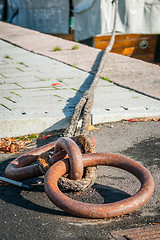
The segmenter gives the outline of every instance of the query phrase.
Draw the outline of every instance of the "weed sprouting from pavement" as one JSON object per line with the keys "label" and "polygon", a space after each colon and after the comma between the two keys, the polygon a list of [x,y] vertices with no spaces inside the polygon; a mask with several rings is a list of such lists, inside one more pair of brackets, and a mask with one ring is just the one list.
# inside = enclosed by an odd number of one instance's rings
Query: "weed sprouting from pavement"
{"label": "weed sprouting from pavement", "polygon": [[5,75],[0,73],[0,77],[1,76],[5,78],[7,78]]}
{"label": "weed sprouting from pavement", "polygon": [[72,50],[76,50],[80,48],[79,47],[78,45],[74,45],[72,48]]}
{"label": "weed sprouting from pavement", "polygon": [[6,55],[5,58],[9,59],[13,59],[8,55]]}
{"label": "weed sprouting from pavement", "polygon": [[113,82],[111,80],[106,77],[100,77],[101,79],[109,82]]}
{"label": "weed sprouting from pavement", "polygon": [[22,65],[26,67],[29,67],[23,62],[19,62],[18,64]]}
{"label": "weed sprouting from pavement", "polygon": [[52,50],[55,51],[61,51],[62,49],[58,46],[57,46]]}
{"label": "weed sprouting from pavement", "polygon": [[39,138],[38,137],[38,135],[36,134],[32,134],[30,135],[19,137],[16,139],[25,141],[29,139],[30,140]]}
{"label": "weed sprouting from pavement", "polygon": [[40,81],[49,81],[51,79],[49,78],[40,78]]}
{"label": "weed sprouting from pavement", "polygon": [[84,92],[80,90],[75,88],[70,88],[73,90],[81,93],[85,93]]}
{"label": "weed sprouting from pavement", "polygon": [[56,94],[53,96],[60,98],[60,99],[64,99],[64,98]]}
{"label": "weed sprouting from pavement", "polygon": [[22,96],[12,91],[9,93],[11,93],[17,96],[22,97]]}
{"label": "weed sprouting from pavement", "polygon": [[56,79],[58,80],[56,81],[63,83],[64,82],[61,77]]}
{"label": "weed sprouting from pavement", "polygon": [[20,68],[16,67],[17,70],[24,72],[25,71]]}

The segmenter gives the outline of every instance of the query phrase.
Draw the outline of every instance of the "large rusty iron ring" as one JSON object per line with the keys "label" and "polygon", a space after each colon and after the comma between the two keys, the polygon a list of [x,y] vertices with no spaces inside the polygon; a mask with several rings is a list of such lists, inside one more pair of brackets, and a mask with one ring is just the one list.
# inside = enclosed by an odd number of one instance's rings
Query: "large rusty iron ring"
{"label": "large rusty iron ring", "polygon": [[[5,170],[5,175],[7,178],[20,181],[21,180],[23,180],[36,177],[43,175],[43,174],[40,167],[39,166],[36,162],[41,154],[45,153],[45,152],[53,150],[56,144],[56,141],[55,141],[41,147],[37,148],[18,157],[10,163],[9,164]],[[56,161],[60,159],[64,158],[64,156],[63,152],[57,152],[52,158],[53,161]],[[96,145],[96,141],[95,138],[90,135],[89,137],[90,137],[94,145]],[[72,139],[74,140],[74,136]]]}
{"label": "large rusty iron ring", "polygon": [[[49,160],[47,168],[45,169],[43,163],[41,167],[41,165],[39,161],[37,164],[37,160],[41,160],[39,158],[48,151],[53,151],[55,146],[57,142],[55,141],[41,147],[35,149],[20,156],[14,160],[9,164],[5,170],[5,175],[7,178],[19,181],[23,180],[40,176],[45,174],[45,170],[49,168],[52,164],[58,160],[62,159],[65,157],[66,153],[61,151],[54,154]],[[83,177],[81,180],[75,181],[69,179],[62,177],[60,183],[63,187],[76,190],[76,191],[83,190],[93,184],[96,174],[96,170],[93,166],[92,168],[88,168]],[[88,137],[95,148],[96,144],[96,140],[93,136],[89,135]],[[71,139],[75,141],[77,141],[77,137],[72,137]],[[79,145],[79,146],[81,150],[81,145]]]}
{"label": "large rusty iron ring", "polygon": [[117,202],[106,204],[90,204],[81,202],[71,199],[65,195],[59,190],[57,182],[60,177],[65,174],[69,172],[69,160],[65,159],[55,163],[48,171],[45,176],[44,187],[45,187],[45,191],[51,201],[57,206],[67,212],[73,215],[81,217],[92,218],[109,218],[118,216],[126,214],[134,211],[138,209],[142,206],[149,200],[153,193],[154,189],[154,182],[153,178],[147,169],[137,162],[131,159],[121,156],[112,154],[102,153],[95,153],[89,154],[82,155],[83,165],[85,167],[89,166],[104,165],[111,166],[125,170],[129,172],[135,176],[141,183],[141,187],[137,193],[130,197],[126,199]]}
{"label": "large rusty iron ring", "polygon": [[[7,167],[5,171],[5,173],[6,177],[15,180],[22,180],[40,176],[41,175],[43,175],[37,163],[35,163],[37,160],[39,155],[47,151],[53,149],[51,148],[55,147],[56,142],[51,142],[53,143],[50,143],[41,147],[35,149],[31,151],[20,156],[11,162]],[[30,165],[31,164],[33,165]]]}

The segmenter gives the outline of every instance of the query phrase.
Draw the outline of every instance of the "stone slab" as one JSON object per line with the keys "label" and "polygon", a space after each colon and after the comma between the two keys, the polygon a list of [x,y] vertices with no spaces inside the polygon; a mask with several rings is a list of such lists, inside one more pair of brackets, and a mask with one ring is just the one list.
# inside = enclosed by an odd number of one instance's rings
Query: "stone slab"
{"label": "stone slab", "polygon": [[[0,38],[6,41],[10,42],[30,51],[47,56],[51,58],[54,58],[69,65],[74,66],[90,73],[95,74],[103,52],[101,50],[93,48],[77,43],[58,38],[50,35],[40,33],[36,31],[31,30],[9,24],[8,23],[0,22]],[[104,67],[101,76],[109,78],[113,82],[118,84],[135,90],[141,93],[160,99],[160,69],[158,65],[150,64],[145,62],[127,57],[122,56],[117,54],[109,53]],[[52,51],[57,46],[61,47],[61,51]],[[77,50],[71,50],[75,45],[79,46]]]}

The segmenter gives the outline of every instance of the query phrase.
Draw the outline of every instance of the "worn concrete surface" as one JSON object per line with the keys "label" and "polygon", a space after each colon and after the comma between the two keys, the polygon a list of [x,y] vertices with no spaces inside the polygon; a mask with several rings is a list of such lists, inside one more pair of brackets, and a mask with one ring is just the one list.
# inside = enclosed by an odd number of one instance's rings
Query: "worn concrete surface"
{"label": "worn concrete surface", "polygon": [[[58,60],[68,64],[72,66],[75,65],[79,68],[87,72],[94,74],[96,71],[100,60],[102,55],[102,50],[96,49],[77,43],[78,47],[78,50],[74,51],[71,49],[75,46],[75,42],[69,41],[48,35],[40,33],[36,31],[30,30],[17,26],[2,22],[0,22],[0,38],[10,42],[30,51],[54,58]],[[147,63],[142,61],[133,59],[116,54],[110,53],[107,58],[105,66],[102,72],[102,77],[106,77],[115,83],[129,88],[150,96],[160,99],[160,70],[159,66],[152,64]],[[60,47],[62,51],[52,51],[56,46]]]}
{"label": "worn concrete surface", "polygon": [[[82,95],[89,87],[93,79],[94,75],[76,68],[47,57],[27,51],[4,41],[0,40],[0,126],[0,137],[10,137],[55,130],[67,128],[69,120],[72,115],[74,108]],[[124,119],[140,117],[149,117],[160,116],[160,101],[155,99],[116,85],[111,82],[106,78],[100,79],[95,91],[95,95],[94,102],[91,114],[91,123],[94,124],[117,121]]]}
{"label": "worn concrete surface", "polygon": [[[93,79],[93,75],[49,58],[35,54],[14,46],[3,41],[0,41],[0,58],[1,56],[0,65],[0,100],[1,98],[0,107],[0,120],[1,124],[0,129],[0,133],[1,137],[9,136],[22,135],[35,132],[36,133],[43,131],[50,127],[52,130],[65,128],[68,124],[68,118],[72,116],[73,111],[83,92],[85,92],[89,87]],[[53,87],[52,84],[56,84]]]}
{"label": "worn concrete surface", "polygon": [[[144,226],[160,223],[160,199],[159,201],[160,190],[159,186],[160,182],[160,177],[159,173],[160,163],[159,155],[160,133],[159,122],[121,122],[117,123],[111,123],[103,125],[99,125],[99,129],[92,131],[97,140],[96,152],[105,152],[114,153],[130,157],[142,164],[150,171],[155,181],[155,191],[152,197],[148,203],[140,209],[134,213],[111,219],[103,219],[99,220],[78,218],[67,214],[52,204],[45,194],[43,187],[43,179],[39,178],[23,181],[34,185],[33,191],[28,191],[12,186],[0,186],[0,211],[1,215],[0,220],[0,239],[6,240],[15,239],[33,239],[37,240],[46,239],[54,239],[58,240],[63,239],[114,239],[110,233],[115,230]],[[121,170],[98,166],[98,176],[93,187],[82,193],[77,194],[67,193],[71,197],[80,201],[95,203],[105,203],[117,201],[125,198],[135,193],[139,188],[139,182],[131,175]],[[3,175],[5,168],[10,161],[14,159],[17,155],[1,154],[0,159],[0,175]],[[44,144],[56,138],[54,136],[42,142],[37,139],[37,146]]]}

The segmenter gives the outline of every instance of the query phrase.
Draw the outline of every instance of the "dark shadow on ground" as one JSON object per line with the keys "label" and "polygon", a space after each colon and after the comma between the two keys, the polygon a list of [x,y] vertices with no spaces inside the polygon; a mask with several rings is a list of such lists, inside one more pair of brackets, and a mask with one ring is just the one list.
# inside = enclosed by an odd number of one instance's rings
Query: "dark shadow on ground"
{"label": "dark shadow on ground", "polygon": [[[48,128],[44,130],[41,134],[44,134],[51,133],[57,129],[63,129],[62,131],[67,128],[69,127],[71,117],[77,104],[84,93],[85,92],[89,89],[92,82],[94,78],[94,73],[95,75],[97,71],[102,57],[103,55],[103,51],[102,51],[98,53],[95,61],[92,67],[91,72],[88,77],[84,80],[83,84],[81,85],[79,89],[77,89],[73,88],[73,91],[75,91],[75,93],[74,97],[70,98],[68,98],[66,106],[62,109],[63,112],[65,116],[64,118],[58,121],[54,124]],[[72,86],[70,87],[72,88]]]}
{"label": "dark shadow on ground", "polygon": [[123,191],[116,188],[111,187],[104,185],[99,184],[95,183],[93,187],[97,189],[96,190],[100,196],[101,195],[104,199],[104,203],[106,204],[107,203],[111,203],[115,202],[120,201],[122,200],[130,197],[130,194],[127,193]]}
{"label": "dark shadow on ground", "polygon": [[148,138],[150,139],[146,139],[138,143],[134,144],[134,146],[127,149],[123,151],[122,150],[122,154],[126,155],[131,157],[137,161],[142,161],[146,167],[149,166],[157,165],[158,169],[160,166],[159,156],[160,150],[160,138]]}
{"label": "dark shadow on ground", "polygon": [[[75,107],[79,101],[81,97],[84,93],[85,92],[89,89],[92,82],[94,78],[94,75],[92,74],[90,74],[85,80],[78,90],[76,92],[75,96],[73,98],[69,98],[67,101],[67,103],[63,110],[63,111],[65,115],[70,117],[71,116],[73,112]],[[102,57],[103,55],[103,51],[102,51],[100,52],[99,52],[94,63],[92,67],[91,72],[94,72],[95,75],[96,73]]]}
{"label": "dark shadow on ground", "polygon": [[[8,185],[9,186],[1,186],[0,189],[0,199],[1,199],[6,202],[10,204],[18,206],[25,209],[31,210],[37,212],[49,214],[51,214],[63,216],[68,216],[70,215],[62,211],[56,210],[42,206],[41,205],[37,203],[37,204],[33,202],[28,199],[24,198],[22,195],[22,191],[25,196],[24,192],[25,191],[20,189],[20,188]],[[42,201],[45,201],[45,199],[39,199],[38,201],[42,200],[41,201],[41,202],[43,205]],[[27,190],[26,192],[26,196],[28,194]],[[34,191],[32,191],[32,192],[34,196]],[[39,190],[42,191],[42,188]],[[36,191],[38,190],[37,188]],[[47,196],[46,197],[47,199]]]}
{"label": "dark shadow on ground", "polygon": [[98,70],[98,68],[104,53],[104,51],[100,51],[97,56],[91,70],[91,73],[96,74],[96,73]]}
{"label": "dark shadow on ground", "polygon": [[71,98],[68,99],[67,102],[66,106],[63,109],[63,113],[64,113],[66,117],[71,117],[73,113],[75,107],[79,101],[81,97],[84,93],[85,92],[88,90],[93,80],[94,76],[90,74],[85,80],[82,85],[81,85],[79,89],[75,90],[75,96]]}
{"label": "dark shadow on ground", "polygon": [[[12,185],[1,185],[0,188],[0,197],[3,201],[13,205],[18,206],[25,209],[30,210],[37,212],[49,214],[53,214],[59,216],[70,216],[70,215],[62,211],[53,209],[49,207],[43,206],[43,202],[48,204],[50,204],[47,196],[44,191],[44,187],[43,182],[44,178],[43,177],[40,177],[36,178],[30,179],[23,181],[23,183],[32,185],[33,189],[29,191],[21,188],[16,187]],[[68,192],[68,196],[76,200],[95,204],[111,203],[122,200],[126,198],[130,197],[130,195],[118,189],[99,184],[95,184],[90,188],[88,189],[83,192],[79,193]],[[11,158],[7,160],[0,163],[0,170],[1,168],[0,175],[4,177],[4,171],[9,162],[13,160],[15,158]],[[67,190],[62,192],[67,193]],[[53,204],[53,208],[55,207]],[[40,182],[40,184],[37,183]]]}
{"label": "dark shadow on ground", "polygon": [[77,192],[65,191],[68,195],[71,198],[75,200],[87,203],[96,204],[104,204],[117,202],[127,198],[131,196],[127,193],[123,191],[116,188],[111,187],[104,185],[96,183],[93,186],[88,189],[87,189],[82,192]]}
{"label": "dark shadow on ground", "polygon": [[[44,195],[42,196],[42,193],[44,193],[43,177],[37,177],[39,178],[27,179],[29,180],[25,180],[22,182],[29,185],[33,184],[33,189],[30,191],[11,185],[0,185],[0,199],[10,204],[18,206],[22,208],[32,210],[32,211],[56,215],[69,216],[69,214],[65,213],[65,212],[41,206],[42,203],[43,205],[43,201],[45,202],[44,196],[47,200],[48,199],[46,194]],[[0,175],[4,177],[4,171],[6,167],[14,158],[10,158],[10,159],[0,163]],[[36,196],[37,203],[32,202],[31,200],[27,199],[23,196],[27,195],[25,196],[29,195],[32,198],[34,198],[34,194],[38,195],[39,197]],[[41,181],[41,184],[36,184]]]}

